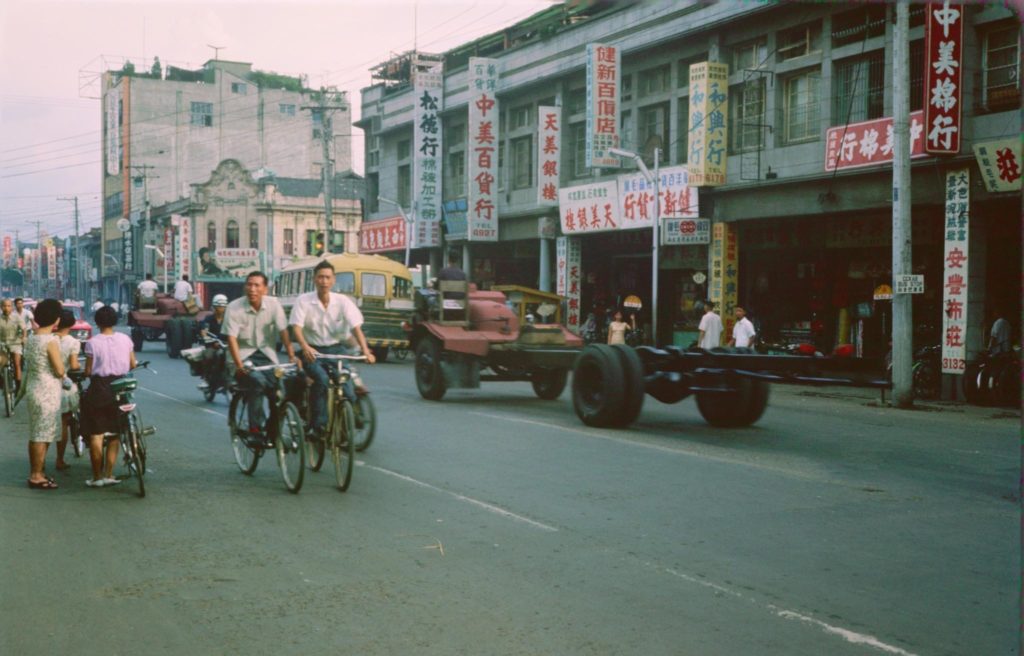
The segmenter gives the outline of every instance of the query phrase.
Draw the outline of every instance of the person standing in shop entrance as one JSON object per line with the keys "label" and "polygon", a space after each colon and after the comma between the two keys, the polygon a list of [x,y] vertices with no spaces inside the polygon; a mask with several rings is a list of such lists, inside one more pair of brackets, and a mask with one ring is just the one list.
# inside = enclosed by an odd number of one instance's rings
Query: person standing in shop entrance
{"label": "person standing in shop entrance", "polygon": [[719,315],[714,312],[715,304],[709,300],[705,302],[705,313],[702,317],[699,326],[699,334],[698,347],[702,349],[708,350],[719,347],[721,343],[721,337],[723,330],[723,324]]}
{"label": "person standing in shop entrance", "polygon": [[736,306],[735,311],[736,322],[733,328],[733,336],[728,345],[740,348],[749,348],[753,347],[756,337],[756,332],[752,323],[746,317],[746,313],[744,307]]}

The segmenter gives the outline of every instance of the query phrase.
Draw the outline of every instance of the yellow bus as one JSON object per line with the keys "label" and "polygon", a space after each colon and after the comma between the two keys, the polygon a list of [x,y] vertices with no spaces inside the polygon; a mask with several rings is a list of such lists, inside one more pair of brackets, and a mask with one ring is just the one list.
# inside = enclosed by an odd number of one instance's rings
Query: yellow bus
{"label": "yellow bus", "polygon": [[409,340],[401,324],[410,318],[413,308],[413,288],[412,277],[408,269],[400,263],[379,255],[344,253],[302,259],[287,265],[275,277],[274,291],[288,316],[298,294],[314,291],[314,266],[324,259],[334,266],[336,274],[334,291],[350,296],[360,308],[364,317],[363,331],[378,360],[385,361],[391,349],[402,355],[408,352]]}

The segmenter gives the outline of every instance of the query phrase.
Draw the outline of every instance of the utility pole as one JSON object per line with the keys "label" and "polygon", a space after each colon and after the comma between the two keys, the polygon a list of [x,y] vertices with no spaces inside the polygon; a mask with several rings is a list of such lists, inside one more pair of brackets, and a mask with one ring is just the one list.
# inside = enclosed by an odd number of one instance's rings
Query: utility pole
{"label": "utility pole", "polygon": [[75,293],[78,299],[84,303],[85,299],[85,294],[83,289],[82,278],[81,238],[79,224],[79,218],[78,195],[71,197],[58,197],[57,200],[70,201],[74,201],[74,221],[75,225],[74,232],[75,236],[74,265],[71,270],[75,272]]}
{"label": "utility pole", "polygon": [[[158,179],[160,176],[149,174],[148,170],[156,168],[154,165],[132,165],[133,171],[136,171],[136,176],[142,178],[144,191],[143,196],[143,206],[141,214],[142,218],[142,240],[145,244],[151,227],[151,220],[150,205],[148,197],[148,178]],[[145,262],[145,257],[143,254],[143,274],[146,269]],[[153,273],[156,273],[155,254],[154,259]],[[132,235],[135,235],[135,226],[132,226]],[[135,251],[137,244],[133,244],[133,255]]]}
{"label": "utility pole", "polygon": [[[894,130],[893,171],[892,272],[894,280],[901,275],[912,273],[911,186],[909,123],[909,3],[897,2],[896,7],[896,20],[893,49]],[[892,303],[892,367],[893,401],[898,408],[909,408],[913,405],[912,340],[912,295],[894,293]]]}
{"label": "utility pole", "polygon": [[325,207],[325,224],[326,222],[324,253],[330,255],[333,245],[333,186],[334,178],[331,155],[331,146],[333,139],[332,121],[331,116],[334,111],[345,110],[348,106],[341,101],[342,95],[334,89],[321,88],[318,97],[318,104],[301,106],[303,110],[308,110],[315,115],[319,113],[321,120],[321,137],[323,164],[322,171],[323,192]]}

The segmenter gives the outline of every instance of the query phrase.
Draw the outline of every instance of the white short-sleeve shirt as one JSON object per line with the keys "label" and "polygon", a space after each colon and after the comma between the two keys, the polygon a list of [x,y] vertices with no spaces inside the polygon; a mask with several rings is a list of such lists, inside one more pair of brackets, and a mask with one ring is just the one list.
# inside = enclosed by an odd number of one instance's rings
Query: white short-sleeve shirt
{"label": "white short-sleeve shirt", "polygon": [[745,317],[735,323],[733,330],[733,337],[735,340],[735,346],[740,347],[749,347],[753,338],[756,334],[752,323]]}
{"label": "white short-sleeve shirt", "polygon": [[723,324],[721,318],[715,312],[708,312],[703,315],[699,325],[699,330],[704,331],[703,339],[699,342],[699,347],[705,349],[711,349],[720,346],[721,339],[721,335],[723,331]]}
{"label": "white short-sleeve shirt", "polygon": [[180,280],[175,283],[174,292],[174,298],[179,301],[185,301],[188,297],[189,294],[193,293],[193,289],[190,283],[184,280]]}
{"label": "white short-sleeve shirt", "polygon": [[356,303],[344,294],[331,292],[327,307],[325,307],[315,291],[301,294],[296,300],[291,312],[289,324],[301,327],[307,343],[314,347],[323,347],[336,345],[348,339],[353,328],[361,327],[364,321],[363,316]]}
{"label": "white short-sleeve shirt", "polygon": [[154,298],[158,288],[158,284],[152,280],[144,280],[138,284],[137,288],[142,298],[150,299]]}
{"label": "white short-sleeve shirt", "polygon": [[221,330],[225,336],[235,337],[238,342],[240,356],[243,361],[258,350],[275,363],[279,362],[276,349],[280,332],[287,330],[287,323],[283,309],[276,297],[264,296],[258,311],[253,308],[247,298],[243,296],[228,304]]}

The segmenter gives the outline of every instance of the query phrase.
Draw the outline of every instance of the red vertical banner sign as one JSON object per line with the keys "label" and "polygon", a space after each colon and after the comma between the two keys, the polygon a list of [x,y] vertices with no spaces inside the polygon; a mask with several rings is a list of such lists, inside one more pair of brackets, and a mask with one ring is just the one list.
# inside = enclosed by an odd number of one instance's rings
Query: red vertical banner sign
{"label": "red vertical banner sign", "polygon": [[936,154],[958,154],[960,149],[963,48],[963,6],[952,4],[947,0],[942,4],[928,4],[925,25],[925,79],[924,83],[925,141],[925,152]]}
{"label": "red vertical banner sign", "polygon": [[537,165],[538,194],[537,201],[540,206],[557,206],[559,202],[558,194],[559,184],[559,171],[561,147],[561,107],[539,106],[538,125]]}
{"label": "red vertical banner sign", "polygon": [[969,168],[946,172],[945,207],[943,299],[942,373],[963,374],[966,363],[966,338],[968,295],[969,198]]}
{"label": "red vertical banner sign", "polygon": [[498,148],[499,104],[496,96],[499,76],[498,70],[499,62],[494,59],[470,57],[469,65],[468,148],[468,205],[467,218],[468,222],[467,239],[471,241],[498,241]]}

